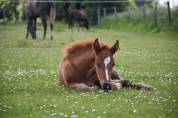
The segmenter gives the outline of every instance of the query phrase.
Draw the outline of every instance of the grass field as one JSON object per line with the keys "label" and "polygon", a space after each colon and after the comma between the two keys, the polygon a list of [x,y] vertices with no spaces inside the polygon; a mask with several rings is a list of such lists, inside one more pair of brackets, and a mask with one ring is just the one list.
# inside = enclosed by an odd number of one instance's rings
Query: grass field
{"label": "grass field", "polygon": [[[158,33],[146,32],[133,32],[119,31],[108,29],[104,29],[92,28],[88,31],[70,31],[65,27],[67,26],[59,24],[55,28],[53,41],[49,40],[49,35],[47,40],[42,40],[42,28],[38,26],[38,35],[39,39],[35,40],[28,40],[24,39],[25,35],[25,24],[14,24],[4,25],[0,24],[0,118],[26,118],[30,117],[35,118],[48,118],[52,117],[57,118],[67,117],[90,118],[127,118],[131,117],[138,118],[178,118],[178,34],[174,34],[162,32]],[[135,82],[142,82],[154,86],[156,90],[149,92],[134,90],[125,88],[119,91],[113,91],[110,93],[103,93],[102,91],[86,92],[81,92],[64,88],[58,85],[57,74],[57,67],[62,55],[61,48],[71,42],[88,39],[94,39],[97,37],[109,44],[113,44],[117,38],[120,42],[121,49],[115,56],[116,64],[115,69],[124,77]]]}

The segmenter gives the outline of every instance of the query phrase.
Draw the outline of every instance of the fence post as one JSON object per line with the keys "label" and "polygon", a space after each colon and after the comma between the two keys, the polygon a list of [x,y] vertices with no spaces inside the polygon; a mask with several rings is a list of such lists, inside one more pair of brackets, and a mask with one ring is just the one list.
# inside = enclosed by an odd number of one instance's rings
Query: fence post
{"label": "fence post", "polygon": [[100,22],[100,7],[98,7],[97,10],[97,24],[101,23]]}
{"label": "fence post", "polygon": [[3,21],[4,23],[7,22],[6,12],[3,8]]}
{"label": "fence post", "polygon": [[168,14],[168,18],[169,24],[173,23],[170,21],[172,21],[171,16],[171,12],[170,5],[169,1],[167,1],[167,6]]}
{"label": "fence post", "polygon": [[117,8],[115,7],[113,7],[114,12],[115,20],[117,20]]}
{"label": "fence post", "polygon": [[143,4],[142,8],[143,6],[143,17],[145,20],[146,16],[146,13],[145,4]]}
{"label": "fence post", "polygon": [[103,8],[103,17],[107,16],[106,15],[106,8]]}
{"label": "fence post", "polygon": [[158,9],[157,8],[158,2],[156,0],[155,4],[154,13],[154,26],[157,26],[157,21]]}
{"label": "fence post", "polygon": [[128,6],[128,17],[131,18],[132,17],[131,12],[131,8],[132,7]]}

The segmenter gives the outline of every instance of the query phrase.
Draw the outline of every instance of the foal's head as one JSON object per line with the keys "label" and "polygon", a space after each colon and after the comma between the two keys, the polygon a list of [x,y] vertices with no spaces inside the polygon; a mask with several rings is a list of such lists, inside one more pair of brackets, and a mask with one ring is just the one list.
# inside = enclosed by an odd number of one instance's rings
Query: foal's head
{"label": "foal's head", "polygon": [[102,48],[99,43],[97,38],[93,43],[93,49],[95,53],[95,62],[96,72],[101,85],[102,89],[106,90],[110,90],[112,89],[111,86],[111,76],[112,70],[114,66],[114,61],[113,56],[119,48],[119,41],[117,40],[114,45],[109,48]]}

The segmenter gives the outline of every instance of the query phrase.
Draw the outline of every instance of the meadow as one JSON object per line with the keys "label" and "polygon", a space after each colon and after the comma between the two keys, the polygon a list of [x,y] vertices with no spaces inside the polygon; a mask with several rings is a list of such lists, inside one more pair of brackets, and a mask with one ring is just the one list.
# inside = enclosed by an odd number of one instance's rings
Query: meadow
{"label": "meadow", "polygon": [[[153,32],[117,30],[93,27],[88,31],[75,29],[74,31],[69,31],[66,25],[59,23],[55,26],[54,40],[50,40],[49,35],[46,40],[42,40],[42,27],[38,24],[38,40],[25,39],[26,28],[24,23],[8,24],[0,24],[0,117],[3,118],[51,118],[77,118],[129,118],[178,118],[178,34],[169,32]],[[115,56],[116,63],[115,68],[124,78],[137,82],[143,82],[152,85],[156,89],[150,92],[124,88],[119,91],[114,91],[107,93],[100,90],[89,92],[82,92],[62,87],[58,85],[57,72],[58,65],[63,54],[61,50],[63,47],[71,42],[89,39],[93,40],[98,37],[102,41],[112,44],[117,40],[119,40],[121,49]]]}

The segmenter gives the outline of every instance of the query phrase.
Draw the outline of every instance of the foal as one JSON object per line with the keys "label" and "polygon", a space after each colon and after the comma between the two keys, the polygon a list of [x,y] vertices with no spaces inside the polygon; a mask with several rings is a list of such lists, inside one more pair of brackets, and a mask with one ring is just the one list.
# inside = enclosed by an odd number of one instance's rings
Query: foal
{"label": "foal", "polygon": [[119,44],[118,40],[116,41],[114,45],[110,47],[107,45],[102,43],[100,44],[96,38],[95,41],[87,41],[79,43],[75,43],[70,45],[66,48],[64,50],[64,56],[59,66],[59,83],[64,86],[67,87],[74,89],[81,90],[91,90],[102,89],[106,91],[111,90],[118,90],[122,88],[123,87],[129,87],[139,89],[150,90],[154,89],[152,87],[144,84],[134,83],[133,83],[128,80],[124,80],[119,77],[117,73],[113,70],[114,64],[114,60],[113,56],[119,48]]}

